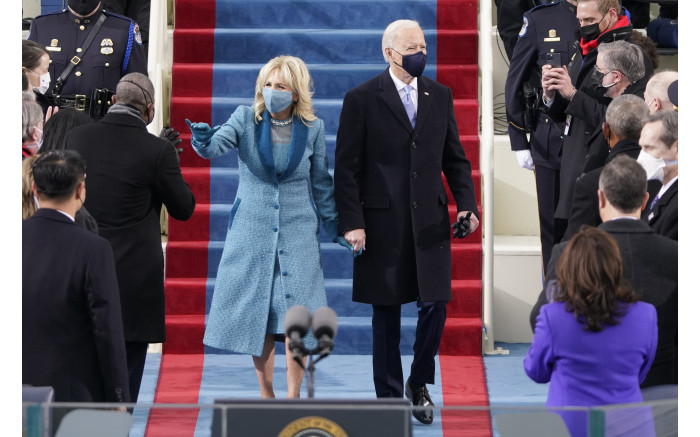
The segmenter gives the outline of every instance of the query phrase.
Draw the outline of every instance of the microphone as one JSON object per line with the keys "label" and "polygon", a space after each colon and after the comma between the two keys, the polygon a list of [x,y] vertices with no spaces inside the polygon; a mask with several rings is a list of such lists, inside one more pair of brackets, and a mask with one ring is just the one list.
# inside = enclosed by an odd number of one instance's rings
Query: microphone
{"label": "microphone", "polygon": [[322,307],[314,312],[312,324],[312,330],[313,334],[318,340],[318,345],[319,359],[329,355],[334,347],[334,338],[337,332],[337,316],[334,310],[328,307]]}
{"label": "microphone", "polygon": [[304,365],[301,358],[307,353],[303,343],[303,337],[307,334],[309,326],[311,325],[311,316],[309,310],[303,306],[292,306],[287,312],[285,316],[284,329],[287,336],[290,339],[288,348],[293,354],[293,359],[303,367]]}

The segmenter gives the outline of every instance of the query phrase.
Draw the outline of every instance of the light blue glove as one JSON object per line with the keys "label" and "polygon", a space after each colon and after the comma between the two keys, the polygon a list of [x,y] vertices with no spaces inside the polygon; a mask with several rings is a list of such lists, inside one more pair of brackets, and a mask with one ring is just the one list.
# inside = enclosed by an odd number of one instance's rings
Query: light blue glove
{"label": "light blue glove", "polygon": [[189,119],[185,119],[186,123],[189,127],[192,133],[192,138],[196,143],[201,144],[208,144],[213,136],[221,127],[221,125],[218,125],[212,128],[206,123],[200,122],[192,123]]}

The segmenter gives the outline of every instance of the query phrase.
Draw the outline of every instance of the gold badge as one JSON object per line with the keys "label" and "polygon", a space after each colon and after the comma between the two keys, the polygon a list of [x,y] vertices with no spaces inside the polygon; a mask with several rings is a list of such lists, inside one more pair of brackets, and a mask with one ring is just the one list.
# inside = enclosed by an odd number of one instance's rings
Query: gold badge
{"label": "gold badge", "polygon": [[556,30],[554,29],[550,29],[548,33],[548,37],[546,38],[544,38],[544,42],[556,42],[560,41],[560,38],[556,36]]}
{"label": "gold badge", "polygon": [[113,45],[113,41],[109,38],[104,38],[101,43],[101,48],[100,52],[104,55],[109,55],[113,53],[114,52]]}
{"label": "gold badge", "polygon": [[549,32],[549,37],[552,38],[556,37],[556,30],[554,29],[550,29]]}
{"label": "gold badge", "polygon": [[58,45],[58,40],[56,39],[52,39],[50,43],[51,47],[57,47]]}
{"label": "gold badge", "polygon": [[347,433],[336,423],[326,418],[315,416],[306,416],[298,419],[288,424],[278,435],[278,437],[290,437],[313,436],[346,437],[348,437]]}
{"label": "gold badge", "polygon": [[61,47],[58,47],[58,39],[52,39],[49,46],[45,46],[46,50],[50,52],[59,52],[61,51]]}

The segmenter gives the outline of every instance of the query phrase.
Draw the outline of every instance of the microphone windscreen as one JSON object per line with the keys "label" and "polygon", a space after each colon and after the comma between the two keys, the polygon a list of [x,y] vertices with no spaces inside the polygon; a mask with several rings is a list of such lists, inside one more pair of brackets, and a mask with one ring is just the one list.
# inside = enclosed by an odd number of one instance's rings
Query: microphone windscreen
{"label": "microphone windscreen", "polygon": [[311,316],[309,310],[303,306],[292,306],[287,312],[285,316],[284,329],[287,336],[290,337],[292,332],[298,332],[301,338],[305,336],[311,324]]}
{"label": "microphone windscreen", "polygon": [[337,316],[334,310],[328,307],[323,307],[316,310],[313,316],[312,327],[312,331],[315,337],[318,338],[324,334],[328,335],[331,339],[334,338],[337,332]]}

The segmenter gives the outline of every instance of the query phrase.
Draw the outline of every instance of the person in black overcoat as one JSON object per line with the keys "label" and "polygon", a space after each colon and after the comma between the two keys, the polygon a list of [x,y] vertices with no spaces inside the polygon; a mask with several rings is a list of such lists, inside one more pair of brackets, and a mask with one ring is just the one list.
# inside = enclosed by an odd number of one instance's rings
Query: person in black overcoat
{"label": "person in black overcoat", "polygon": [[[624,154],[636,160],[641,150],[638,142],[641,131],[649,116],[649,108],[642,98],[632,95],[623,95],[613,100],[608,107],[606,113],[606,120],[602,126],[602,134],[608,145],[609,151],[606,162],[610,162],[617,156]],[[563,240],[568,240],[576,234],[582,225],[598,226],[601,222],[598,210],[598,201],[597,192],[599,179],[603,166],[583,174],[577,179],[574,191],[572,213]]]}
{"label": "person in black overcoat", "polygon": [[[619,6],[610,8],[604,13],[600,11],[601,0],[579,0],[577,7],[577,17],[583,26],[579,28],[579,50],[564,68],[544,68],[542,76],[543,86],[543,96],[549,107],[548,114],[556,121],[565,123],[561,157],[560,182],[560,191],[555,218],[565,220],[571,218],[572,198],[575,181],[583,172],[589,150],[588,145],[592,135],[604,120],[605,108],[612,99],[606,95],[608,90],[602,85],[609,85],[612,81],[609,74],[602,79],[596,69],[599,44],[622,40],[630,41],[633,30],[628,18]],[[643,92],[647,80],[653,73],[653,64],[648,55],[644,54],[644,73],[642,78],[636,81],[636,85]]]}
{"label": "person in black overcoat", "polygon": [[148,77],[140,73],[133,73],[123,77],[117,86],[114,104],[102,120],[93,124],[80,126],[70,131],[67,138],[67,148],[77,150],[87,162],[87,178],[91,194],[84,204],[98,223],[99,234],[107,239],[113,248],[119,282],[132,397],[136,402],[149,343],[161,343],[165,341],[164,262],[161,243],[160,214],[163,204],[171,216],[178,220],[188,220],[194,212],[195,199],[180,170],[178,155],[172,143],[149,133],[146,127],[154,118],[154,88]]}
{"label": "person in black overcoat", "polygon": [[[447,206],[448,198],[442,179],[443,172],[457,204],[458,217],[465,217],[471,212],[468,227],[472,233],[479,224],[470,163],[460,142],[450,89],[422,75],[427,53],[424,35],[417,21],[399,20],[386,27],[382,42],[384,58],[391,65],[383,73],[347,92],[344,100],[337,137],[335,175],[335,194],[339,217],[339,231],[360,255],[355,258],[353,276],[353,301],[373,304],[373,364],[375,389],[377,397],[401,397],[404,388],[399,347],[401,304],[416,301],[420,307],[411,373],[406,383],[405,392],[415,405],[432,405],[426,386],[434,383],[435,361],[445,321],[445,305],[451,298],[451,232]],[[422,423],[432,423],[432,412],[413,412]]]}
{"label": "person in black overcoat", "polygon": [[76,225],[74,221],[75,214],[85,199],[85,163],[75,151],[53,151],[42,154],[33,165],[34,191],[39,203],[39,208],[34,215],[22,223],[22,383],[37,386],[53,386],[56,402],[130,402],[126,356],[117,279],[111,247],[105,239]]}
{"label": "person in black overcoat", "polygon": [[[598,193],[599,211],[603,222],[598,227],[612,235],[617,242],[624,262],[624,275],[642,301],[653,304],[657,310],[658,332],[658,344],[655,360],[641,387],[678,383],[678,242],[657,234],[640,218],[642,209],[648,200],[646,173],[634,159],[625,155],[620,155],[604,167],[600,177],[600,189]],[[554,247],[551,260],[547,270],[544,287],[530,315],[530,323],[534,332],[541,307],[551,301],[550,284],[556,280],[556,266],[568,242],[563,242]]]}

